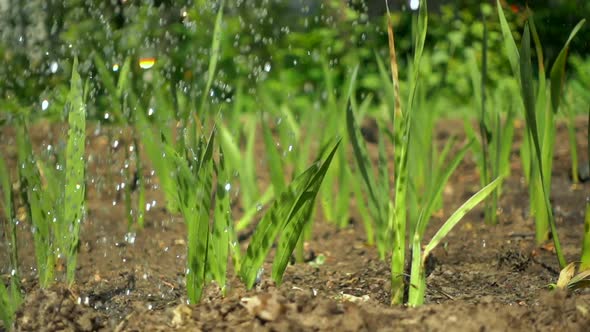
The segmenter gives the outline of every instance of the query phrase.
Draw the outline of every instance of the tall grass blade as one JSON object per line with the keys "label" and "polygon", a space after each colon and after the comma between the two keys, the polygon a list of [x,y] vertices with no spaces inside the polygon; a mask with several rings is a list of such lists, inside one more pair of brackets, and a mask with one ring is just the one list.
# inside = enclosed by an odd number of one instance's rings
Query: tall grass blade
{"label": "tall grass blade", "polygon": [[317,164],[313,164],[304,172],[293,180],[293,182],[282,192],[271,206],[257,226],[242,262],[240,272],[240,276],[248,289],[253,287],[261,267],[275,239],[283,227],[285,222],[290,218],[294,206],[298,199],[305,191],[309,182],[320,168]]}
{"label": "tall grass blade", "polygon": [[[190,206],[183,204],[183,215],[187,223],[188,233],[188,266],[189,272],[187,276],[187,289],[191,303],[197,303],[200,299],[205,281],[209,257],[208,255],[209,227],[210,213],[212,205],[212,197],[211,197],[213,169],[213,147],[215,130],[213,130],[209,139],[205,150],[200,159],[200,164],[197,171],[196,178],[196,187],[188,188],[181,187],[179,182],[179,188],[182,192],[190,190],[195,191],[195,201]],[[223,279],[220,275],[218,279]],[[226,260],[223,264],[227,264]],[[195,171],[193,168],[193,175]]]}
{"label": "tall grass blade", "polygon": [[223,151],[220,147],[219,156],[219,161],[216,165],[215,169],[217,181],[215,200],[215,209],[214,214],[213,227],[210,240],[213,254],[212,264],[215,266],[212,270],[215,272],[214,277],[222,291],[225,292],[226,282],[226,275],[229,252],[229,247],[231,239],[231,234],[234,232],[232,224],[230,202],[230,179],[225,164]]}
{"label": "tall grass blade", "polygon": [[498,177],[471,197],[448,218],[426,246],[422,255],[423,258],[427,257],[448,234],[466,214],[487,197],[501,182],[502,178]]}
{"label": "tall grass blade", "polygon": [[10,289],[6,287],[3,282],[0,282],[0,320],[3,322],[4,328],[7,331],[11,330],[12,324],[16,316],[16,312],[20,306],[22,302],[22,298],[20,294],[20,290],[15,279],[15,275],[11,279]]}
{"label": "tall grass blade", "polygon": [[251,222],[257,213],[261,210],[263,206],[269,203],[274,197],[274,191],[271,185],[262,195],[257,203],[252,205],[246,210],[241,218],[237,221],[236,226],[236,231],[241,231],[247,228],[247,227]]}
{"label": "tall grass blade", "polygon": [[[376,182],[374,178],[374,174],[366,146],[363,139],[360,134],[360,131],[351,107],[346,108],[347,120],[347,130],[351,144],[352,144],[353,152],[362,178],[365,183],[368,192],[370,204],[378,211],[380,210],[379,205],[379,200],[377,194],[377,189]],[[355,68],[355,74],[358,70],[358,67]]]}
{"label": "tall grass blade", "polygon": [[504,14],[502,6],[500,0],[496,0],[500,25],[503,37],[505,51],[511,66],[514,77],[518,78],[520,74],[520,58],[518,49],[508,23]]}
{"label": "tall grass blade", "polygon": [[301,195],[298,197],[288,218],[285,222],[277,249],[276,256],[273,263],[272,278],[277,284],[281,283],[284,272],[289,262],[291,254],[295,248],[296,244],[300,240],[303,229],[310,219],[315,200],[323,180],[340,143],[339,139],[334,145],[326,159],[322,162],[321,166],[314,175]]}
{"label": "tall grass blade", "polygon": [[24,201],[27,211],[27,216],[33,230],[33,236],[39,283],[42,288],[48,287],[53,280],[54,272],[54,267],[53,243],[51,238],[50,223],[47,212],[50,212],[54,210],[53,201],[49,201],[49,195],[42,195],[42,184],[41,177],[32,149],[31,143],[28,134],[27,126],[21,119],[17,125],[17,133],[16,137],[17,143],[19,169],[19,178]]}
{"label": "tall grass blade", "polygon": [[[582,19],[574,28],[570,34],[566,42],[555,61],[553,64],[550,74],[551,86],[550,93],[551,91],[551,101],[553,112],[557,113],[560,103],[562,93],[565,83],[565,70],[567,55],[569,48],[569,46],[572,40],[585,23],[585,19]],[[573,115],[567,113],[568,119],[568,129],[570,145],[572,171],[571,171],[573,182],[577,183],[579,182],[578,175],[578,165],[577,148],[575,130],[573,127]]]}
{"label": "tall grass blade", "polygon": [[416,231],[421,239],[424,235],[428,222],[434,211],[436,200],[442,193],[450,177],[459,165],[467,151],[469,150],[474,143],[472,139],[456,153],[448,164],[444,171],[438,174],[437,175],[435,182],[431,190],[429,190],[428,197],[425,204],[422,209],[417,224]]}
{"label": "tall grass blade", "polygon": [[115,121],[124,121],[125,118],[122,112],[121,105],[117,100],[112,98],[119,97],[116,85],[111,73],[111,70],[109,70],[104,61],[96,52],[93,57],[95,67],[99,78],[101,83],[110,97],[112,102],[112,106],[110,110],[113,112],[113,117]]}
{"label": "tall grass blade", "polygon": [[286,186],[285,181],[285,174],[282,163],[281,156],[278,150],[270,129],[264,119],[261,119],[264,143],[266,148],[266,159],[269,169],[271,181],[275,192],[282,192]]}
{"label": "tall grass blade", "polygon": [[204,110],[205,104],[209,94],[214,78],[218,60],[220,55],[221,49],[222,25],[224,5],[224,1],[222,0],[217,14],[213,31],[213,36],[210,50],[209,63],[207,74],[207,79],[205,87],[202,93],[201,101],[199,111],[201,115]]}
{"label": "tall grass blade", "polygon": [[66,153],[65,194],[63,220],[64,224],[60,235],[67,239],[62,248],[67,254],[67,278],[68,284],[72,285],[74,281],[79,245],[79,238],[80,226],[84,219],[85,209],[84,203],[85,199],[85,162],[84,158],[85,150],[86,120],[86,107],[83,97],[83,90],[82,81],[78,72],[78,59],[75,58],[72,70],[71,87],[69,98],[69,103],[70,107],[68,117],[68,122],[69,126]]}
{"label": "tall grass blade", "polygon": [[[530,39],[530,34],[528,22],[525,25],[520,54],[520,65],[521,91],[525,108],[525,116],[527,123],[527,127],[532,138],[536,161],[542,163],[542,156],[536,116],[535,99],[533,88],[533,80],[531,60]],[[539,167],[540,176],[543,198],[545,202],[545,208],[555,247],[557,259],[561,268],[565,267],[566,262],[562,252],[552,212],[544,176],[543,167]]]}
{"label": "tall grass blade", "polygon": [[570,34],[565,44],[554,62],[550,73],[551,87],[551,99],[552,107],[555,114],[558,110],[560,104],[561,95],[565,81],[565,68],[567,55],[569,48],[571,42],[575,36],[583,26],[586,20],[582,19],[573,29]]}
{"label": "tall grass blade", "polygon": [[9,171],[2,155],[0,152],[0,190],[2,193],[0,204],[4,212],[4,219],[6,224],[5,226],[4,233],[7,237],[6,239],[8,246],[10,261],[10,267],[13,272],[14,270],[13,278],[19,279],[18,256],[18,248],[16,228],[15,222],[17,221],[16,217],[14,201],[12,189],[12,185]]}
{"label": "tall grass blade", "polygon": [[144,150],[150,160],[159,180],[160,186],[165,194],[167,205],[167,209],[171,212],[180,212],[180,207],[177,198],[178,189],[172,178],[173,173],[175,172],[174,164],[171,160],[175,157],[169,155],[164,146],[161,135],[155,134],[143,112],[138,112],[137,123],[139,129],[142,133],[142,138]]}

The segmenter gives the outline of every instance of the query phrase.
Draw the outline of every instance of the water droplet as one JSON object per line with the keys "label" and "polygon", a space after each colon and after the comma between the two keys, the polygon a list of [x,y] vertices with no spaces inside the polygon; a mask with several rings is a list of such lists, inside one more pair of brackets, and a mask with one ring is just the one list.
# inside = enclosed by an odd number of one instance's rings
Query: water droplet
{"label": "water droplet", "polygon": [[257,211],[261,211],[262,209],[262,205],[261,203],[257,203],[256,205],[256,209]]}
{"label": "water droplet", "polygon": [[257,272],[255,283],[255,284],[259,284],[261,282],[263,274],[264,274],[264,268],[261,267]]}
{"label": "water droplet", "polygon": [[46,99],[44,99],[41,104],[42,111],[46,111],[48,109],[49,105],[49,101]]}
{"label": "water droplet", "polygon": [[153,108],[149,108],[148,111],[148,116],[152,116],[154,113],[155,112]]}
{"label": "water droplet", "polygon": [[112,70],[113,72],[117,72],[119,69],[119,64],[115,63],[114,65],[113,63]]}
{"label": "water droplet", "polygon": [[130,244],[134,244],[136,239],[136,233],[132,232],[129,232],[125,234],[124,238],[126,242]]}
{"label": "water droplet", "polygon": [[229,192],[231,189],[231,185],[230,183],[226,183],[224,187],[225,190]]}
{"label": "water droplet", "polygon": [[270,73],[271,68],[272,68],[270,63],[266,62],[264,65],[264,71],[268,73],[269,71]]}
{"label": "water droplet", "polygon": [[50,66],[50,69],[51,73],[56,73],[58,69],[58,67],[59,67],[57,62],[53,61]]}

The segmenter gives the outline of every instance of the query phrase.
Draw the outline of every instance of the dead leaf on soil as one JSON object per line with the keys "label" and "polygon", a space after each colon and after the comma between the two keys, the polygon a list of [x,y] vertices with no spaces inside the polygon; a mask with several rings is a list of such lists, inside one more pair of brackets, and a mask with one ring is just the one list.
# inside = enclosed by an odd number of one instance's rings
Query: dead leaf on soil
{"label": "dead leaf on soil", "polygon": [[558,280],[556,284],[556,288],[561,289],[565,289],[570,281],[573,277],[575,272],[575,263],[569,263],[565,268],[561,270]]}
{"label": "dead leaf on soil", "polygon": [[547,243],[541,246],[541,249],[552,253],[555,253],[555,248],[553,242],[547,242]]}
{"label": "dead leaf on soil", "polygon": [[370,298],[368,295],[364,295],[360,297],[355,296],[353,295],[342,293],[337,297],[337,300],[345,301],[355,303],[362,303],[367,302],[371,299]]}
{"label": "dead leaf on soil", "polygon": [[571,262],[573,263],[568,264],[565,268],[561,270],[558,280],[556,284],[551,284],[550,287],[558,289],[562,289],[573,290],[585,288],[590,288],[590,270],[586,270],[581,272],[576,275],[576,262]]}

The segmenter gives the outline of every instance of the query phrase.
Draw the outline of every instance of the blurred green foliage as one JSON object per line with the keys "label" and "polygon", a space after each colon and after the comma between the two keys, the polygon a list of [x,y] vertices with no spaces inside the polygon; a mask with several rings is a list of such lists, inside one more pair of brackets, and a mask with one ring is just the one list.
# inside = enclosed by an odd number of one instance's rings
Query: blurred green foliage
{"label": "blurred green foliage", "polygon": [[[122,0],[34,0],[25,2],[8,0],[8,5],[0,20],[0,58],[4,62],[0,69],[0,108],[10,114],[33,111],[61,116],[72,56],[78,56],[83,77],[89,77],[91,87],[90,91],[89,116],[103,118],[110,101],[104,97],[105,90],[97,76],[92,59],[97,54],[113,71],[113,80],[127,56],[133,59],[134,85],[139,97],[149,104],[149,94],[143,92],[150,86],[151,72],[139,68],[139,58],[152,57],[156,59],[155,67],[168,82],[165,88],[181,90],[194,100],[199,100],[206,81],[209,51],[215,15],[220,4],[216,1],[192,0],[158,0],[144,1]],[[221,49],[222,53],[213,85],[212,100],[217,103],[231,102],[233,94],[240,88],[250,98],[243,107],[257,107],[257,91],[262,88],[268,92],[288,94],[296,106],[298,97],[327,98],[324,66],[331,69],[333,79],[340,82],[357,62],[362,63],[359,78],[361,94],[374,91],[379,84],[375,56],[386,59],[388,55],[385,16],[368,14],[368,9],[374,2],[328,0],[313,2],[278,0],[256,0],[252,1],[229,1],[226,6]],[[463,105],[473,95],[466,64],[471,52],[480,62],[484,19],[488,29],[488,86],[493,87],[510,72],[502,52],[501,35],[495,9],[490,2],[462,1],[437,7],[430,15],[429,30],[423,62],[424,93],[444,95],[450,105]],[[547,50],[548,62],[565,39],[573,21],[585,12],[590,12],[590,5],[571,0],[557,6],[548,0],[535,14],[541,37]],[[411,12],[407,8],[392,13],[400,64],[406,66],[410,57],[413,23]],[[523,5],[511,1],[509,19],[515,32],[520,30],[526,14]],[[573,44],[572,51],[588,49],[587,45]],[[49,101],[47,110],[40,109],[43,99]],[[586,28],[578,42],[589,34]],[[578,62],[588,61],[578,56]],[[583,68],[577,63],[573,69]]]}

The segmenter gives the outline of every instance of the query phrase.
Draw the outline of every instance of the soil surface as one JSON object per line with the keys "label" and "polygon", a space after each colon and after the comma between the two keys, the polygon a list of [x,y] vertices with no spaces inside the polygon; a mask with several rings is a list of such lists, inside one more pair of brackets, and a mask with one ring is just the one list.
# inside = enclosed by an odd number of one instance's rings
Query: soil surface
{"label": "soil surface", "polygon": [[[185,291],[186,233],[182,217],[168,213],[156,179],[148,168],[145,172],[149,209],[144,230],[129,234],[121,186],[125,180],[123,171],[130,140],[129,130],[93,127],[88,130],[87,217],[82,229],[77,282],[71,289],[59,284],[43,291],[36,283],[32,242],[27,221],[19,223],[21,274],[26,296],[15,325],[16,331],[168,331],[172,330],[311,331],[515,331],[538,330],[587,331],[590,327],[590,289],[571,292],[548,291],[546,286],[557,280],[558,269],[551,243],[537,247],[534,238],[534,222],[528,215],[528,190],[524,182],[518,154],[523,127],[517,126],[511,166],[512,172],[504,187],[499,209],[499,226],[484,225],[481,206],[466,216],[434,253],[436,264],[427,281],[426,305],[418,308],[389,307],[390,285],[389,263],[379,259],[375,248],[367,245],[362,223],[351,202],[352,216],[348,227],[341,229],[322,220],[321,213],[317,214],[312,237],[306,245],[307,254],[324,255],[326,259],[322,265],[300,264],[287,267],[282,286],[276,286],[270,279],[268,261],[260,283],[252,290],[246,290],[237,277],[231,276],[225,298],[214,284],[208,287],[200,305],[187,305]],[[571,185],[567,129],[560,124],[554,158],[552,197],[560,238],[568,261],[578,261],[582,239],[585,201],[590,198],[590,184]],[[478,174],[472,156],[468,155],[445,189],[443,210],[438,211],[427,232],[427,238],[433,235],[445,218],[479,188]],[[34,126],[31,132],[36,152],[42,155],[64,141],[64,127],[42,123]],[[14,171],[16,161],[14,129],[4,127],[0,132],[0,151]],[[463,126],[460,121],[446,120],[436,126],[439,144],[452,133],[461,134]],[[587,160],[586,149],[587,122],[579,118],[576,129],[581,161]],[[10,275],[6,245],[3,241],[0,245],[0,273],[5,283]],[[259,170],[261,186],[269,185],[262,163]],[[236,204],[233,215],[238,218],[243,211]]]}

